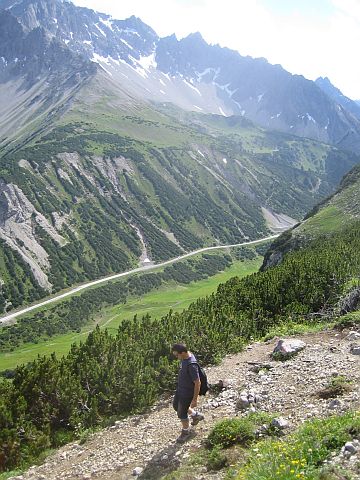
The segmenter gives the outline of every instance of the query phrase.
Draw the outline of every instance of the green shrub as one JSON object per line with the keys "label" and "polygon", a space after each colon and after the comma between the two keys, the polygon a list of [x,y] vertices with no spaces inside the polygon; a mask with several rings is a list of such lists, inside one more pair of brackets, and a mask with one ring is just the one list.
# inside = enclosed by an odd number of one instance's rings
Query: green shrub
{"label": "green shrub", "polygon": [[220,470],[226,466],[227,466],[228,461],[226,456],[223,452],[219,446],[215,446],[208,454],[206,465],[207,469],[216,471]]}
{"label": "green shrub", "polygon": [[219,447],[226,448],[232,445],[237,444],[247,445],[255,439],[255,430],[254,423],[248,418],[233,418],[231,419],[226,419],[218,422],[208,436],[207,443],[210,447]]}

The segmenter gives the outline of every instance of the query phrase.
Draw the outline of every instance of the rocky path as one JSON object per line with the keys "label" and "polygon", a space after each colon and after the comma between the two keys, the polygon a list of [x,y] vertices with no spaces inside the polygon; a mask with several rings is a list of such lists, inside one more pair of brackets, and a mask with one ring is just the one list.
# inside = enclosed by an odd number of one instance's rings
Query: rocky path
{"label": "rocky path", "polygon": [[[346,331],[341,333],[333,331],[296,336],[307,344],[306,348],[295,357],[285,362],[277,362],[270,359],[269,354],[273,351],[276,340],[265,343],[255,343],[239,354],[226,357],[220,365],[207,369],[210,384],[226,379],[227,387],[220,394],[208,396],[200,401],[200,409],[207,419],[196,427],[196,436],[183,446],[176,445],[175,440],[179,432],[179,424],[171,407],[171,399],[164,399],[147,414],[133,417],[117,422],[114,426],[95,434],[83,445],[73,443],[55,453],[41,466],[32,468],[24,475],[12,478],[19,480],[73,480],[77,479],[128,480],[139,474],[138,479],[160,479],[166,473],[176,468],[197,449],[216,421],[228,416],[241,415],[236,406],[241,391],[257,396],[257,408],[270,412],[277,412],[288,421],[290,430],[308,418],[324,416],[352,408],[360,408],[360,356],[350,353],[351,346],[354,342]],[[353,382],[351,391],[337,400],[322,400],[313,395],[327,385],[332,375],[343,375]],[[204,472],[194,472],[194,479],[209,479],[214,477]],[[355,339],[355,343],[360,344],[360,340]]]}

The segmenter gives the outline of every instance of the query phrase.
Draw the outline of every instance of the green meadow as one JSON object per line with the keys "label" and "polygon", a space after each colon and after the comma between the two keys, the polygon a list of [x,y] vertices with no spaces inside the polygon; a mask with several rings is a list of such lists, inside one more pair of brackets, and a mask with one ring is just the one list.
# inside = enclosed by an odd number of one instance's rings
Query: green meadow
{"label": "green meadow", "polygon": [[175,311],[181,311],[186,308],[196,299],[209,295],[215,291],[220,284],[235,276],[241,277],[257,272],[262,262],[262,257],[258,257],[253,260],[239,261],[234,261],[228,269],[204,280],[184,285],[180,285],[173,282],[152,291],[140,297],[129,297],[126,304],[121,304],[104,309],[88,326],[84,327],[80,333],[73,332],[63,335],[54,336],[48,341],[24,345],[12,352],[0,353],[0,371],[14,368],[18,365],[34,360],[37,356],[49,355],[54,352],[59,356],[65,355],[69,351],[71,344],[85,339],[87,334],[93,329],[95,324],[99,324],[103,328],[107,328],[111,333],[115,334],[120,323],[125,319],[131,318],[135,315],[142,316],[148,313],[154,318],[164,315],[171,309]]}

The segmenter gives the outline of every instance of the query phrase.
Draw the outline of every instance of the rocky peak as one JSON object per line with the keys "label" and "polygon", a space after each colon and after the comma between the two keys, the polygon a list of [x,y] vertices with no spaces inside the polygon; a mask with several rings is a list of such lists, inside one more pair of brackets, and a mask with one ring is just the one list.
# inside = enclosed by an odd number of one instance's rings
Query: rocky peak
{"label": "rocky peak", "polygon": [[360,119],[360,107],[358,103],[345,96],[338,88],[333,85],[328,77],[320,77],[315,80],[315,82],[323,92],[331,98],[336,102],[343,107],[357,118]]}
{"label": "rocky peak", "polygon": [[59,41],[67,45],[72,50],[88,59],[100,57],[106,58],[111,57],[116,60],[123,60],[131,64],[131,57],[138,59],[143,56],[148,56],[154,51],[158,36],[152,29],[134,15],[124,20],[114,20],[111,16],[86,8],[77,7],[73,3],[59,0],[23,0],[13,5],[8,5],[9,1],[0,5],[8,6],[9,10],[20,22],[26,31],[30,31],[41,26]]}

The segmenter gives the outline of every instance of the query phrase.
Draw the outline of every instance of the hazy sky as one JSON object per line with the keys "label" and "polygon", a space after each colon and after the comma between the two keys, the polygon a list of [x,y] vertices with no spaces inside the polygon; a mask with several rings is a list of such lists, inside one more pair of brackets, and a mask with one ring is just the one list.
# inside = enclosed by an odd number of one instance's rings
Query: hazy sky
{"label": "hazy sky", "polygon": [[175,33],[179,39],[192,32],[199,31],[207,42],[224,46],[237,50],[243,55],[266,58],[271,64],[279,63],[290,72],[300,74],[313,80],[320,76],[328,76],[334,85],[341,89],[344,94],[354,99],[360,99],[360,62],[358,50],[360,43],[360,0],[74,0],[74,4],[110,14],[115,18],[122,19],[135,15],[151,26],[161,37]]}

